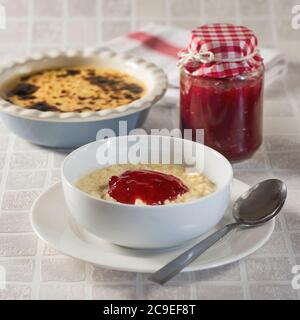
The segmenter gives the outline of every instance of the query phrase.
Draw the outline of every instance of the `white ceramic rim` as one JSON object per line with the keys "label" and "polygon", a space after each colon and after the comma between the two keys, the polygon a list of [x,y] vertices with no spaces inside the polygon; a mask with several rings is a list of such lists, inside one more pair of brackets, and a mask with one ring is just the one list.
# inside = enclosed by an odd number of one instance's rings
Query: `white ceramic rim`
{"label": "white ceramic rim", "polygon": [[[74,150],[65,157],[61,165],[61,176],[64,182],[74,191],[78,192],[84,196],[90,199],[95,200],[101,203],[106,203],[108,202],[114,206],[129,207],[138,207],[142,209],[146,207],[154,210],[163,210],[168,207],[177,206],[186,206],[192,203],[199,202],[204,200],[209,199],[222,192],[230,185],[233,179],[233,169],[230,163],[227,158],[217,151],[203,144],[203,148],[207,150],[223,161],[225,165],[227,165],[229,172],[229,176],[223,187],[207,195],[200,198],[196,199],[183,203],[171,203],[165,204],[161,206],[155,206],[140,204],[127,204],[118,202],[108,201],[103,199],[97,198],[81,190],[71,183],[64,173],[66,164],[69,159],[70,158],[83,149],[88,147],[88,146],[99,142],[100,140],[96,141],[93,141]],[[168,136],[148,135],[151,137],[161,137],[164,139],[168,138],[176,140],[181,140],[195,144],[201,144],[194,141],[187,140],[172,136]],[[105,140],[107,144],[110,139],[121,139],[127,136],[118,136],[116,137],[112,137]],[[130,135],[133,137],[137,137],[140,135]]]}
{"label": "white ceramic rim", "polygon": [[[96,55],[103,58],[103,59],[116,57],[124,61],[133,63],[146,69],[153,78],[154,85],[152,89],[139,99],[129,104],[123,105],[113,109],[107,109],[98,111],[74,112],[41,111],[33,109],[25,109],[9,102],[0,97],[0,111],[16,116],[24,118],[28,118],[36,120],[59,121],[78,121],[82,120],[89,121],[105,120],[127,115],[138,112],[150,107],[162,97],[166,91],[168,86],[168,82],[167,77],[163,70],[156,65],[141,58],[125,53],[118,53],[106,48],[88,48],[81,50],[65,50],[61,51],[57,50],[42,54],[38,53],[10,61],[0,66],[0,76],[3,71],[8,71],[14,67],[18,66],[22,66],[34,61],[34,63],[46,58],[51,59],[62,57],[69,58],[77,56],[88,58]],[[12,78],[14,75],[12,71]]]}
{"label": "white ceramic rim", "polygon": [[[143,266],[137,264],[137,258],[127,257],[121,257],[122,259],[121,264],[119,260],[120,256],[114,264],[111,260],[107,259],[107,253],[104,252],[105,257],[99,263],[99,255],[94,257],[83,257],[78,251],[70,253],[70,250],[65,250],[49,241],[49,238],[39,231],[35,223],[34,214],[41,198],[44,194],[60,186],[62,182],[58,182],[46,190],[36,199],[31,209],[30,218],[31,225],[36,235],[42,240],[49,245],[63,254],[79,260],[97,265],[101,267],[113,270],[132,272],[153,272],[157,270],[145,265]],[[232,254],[221,259],[217,262],[198,264],[193,263],[184,269],[182,272],[188,272],[205,270],[214,268],[229,264],[242,259],[253,253],[265,244],[269,239],[272,234],[275,227],[275,220],[274,218],[268,222],[269,226],[268,232],[264,234],[264,238],[257,242],[250,248],[238,254]],[[237,179],[233,179],[233,182],[238,183],[239,186],[244,186],[246,189],[251,187]],[[72,232],[79,237],[73,226],[71,228]],[[126,266],[124,259],[130,262]],[[70,219],[68,223],[70,225]]]}

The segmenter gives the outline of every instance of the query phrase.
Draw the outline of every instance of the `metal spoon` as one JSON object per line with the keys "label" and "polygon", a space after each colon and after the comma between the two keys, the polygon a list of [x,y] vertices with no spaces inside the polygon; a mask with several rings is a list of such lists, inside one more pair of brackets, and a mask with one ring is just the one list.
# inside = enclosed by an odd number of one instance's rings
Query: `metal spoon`
{"label": "metal spoon", "polygon": [[287,196],[287,190],[286,186],[282,181],[275,179],[269,179],[259,183],[252,187],[250,189],[237,199],[233,206],[233,215],[236,222],[227,225],[192,247],[151,275],[150,274],[149,280],[162,285],[179,273],[183,269],[197,258],[204,252],[233,229],[239,227],[254,227],[262,224],[268,221],[277,215],[283,206]]}

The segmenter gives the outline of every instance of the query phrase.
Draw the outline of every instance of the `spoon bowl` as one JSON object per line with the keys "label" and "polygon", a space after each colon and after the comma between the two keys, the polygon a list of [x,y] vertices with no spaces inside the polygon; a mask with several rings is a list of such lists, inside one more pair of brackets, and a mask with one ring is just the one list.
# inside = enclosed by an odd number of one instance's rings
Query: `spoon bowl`
{"label": "spoon bowl", "polygon": [[277,215],[283,206],[287,196],[287,188],[285,184],[280,180],[276,179],[269,179],[261,182],[257,184],[252,187],[246,192],[239,197],[233,206],[233,215],[236,221],[244,226],[253,226],[258,225],[264,223],[268,221]]}

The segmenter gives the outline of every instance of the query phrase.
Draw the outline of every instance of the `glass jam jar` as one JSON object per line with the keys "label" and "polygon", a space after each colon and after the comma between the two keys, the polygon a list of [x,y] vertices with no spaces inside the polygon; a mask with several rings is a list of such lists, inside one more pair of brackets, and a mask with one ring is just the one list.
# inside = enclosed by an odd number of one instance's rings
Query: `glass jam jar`
{"label": "glass jam jar", "polygon": [[227,158],[232,161],[245,159],[251,157],[260,146],[262,142],[263,100],[264,66],[261,60],[255,67],[232,76],[227,76],[218,78],[211,76],[196,75],[187,68],[182,68],[180,79],[180,105],[181,129],[192,129],[193,135],[195,141],[197,129],[204,129],[204,143],[208,146],[220,152]]}

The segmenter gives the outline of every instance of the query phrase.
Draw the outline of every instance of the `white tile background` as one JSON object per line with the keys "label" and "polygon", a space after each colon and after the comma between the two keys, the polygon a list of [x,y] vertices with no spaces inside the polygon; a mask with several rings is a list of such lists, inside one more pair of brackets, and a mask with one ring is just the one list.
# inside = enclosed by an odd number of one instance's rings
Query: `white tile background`
{"label": "white tile background", "polygon": [[[300,142],[299,135],[300,105],[299,101],[300,65],[299,55],[300,43],[300,30],[291,30],[291,8],[298,0],[147,0],[0,0],[7,10],[7,30],[0,30],[0,58],[4,60],[35,51],[43,51],[56,48],[74,48],[91,46],[144,25],[151,21],[189,28],[205,22],[220,21],[246,24],[256,31],[262,46],[279,48],[289,56],[290,66],[287,78],[277,82],[265,91],[265,126],[264,145],[252,159],[234,165],[235,177],[251,184],[268,177],[279,177],[287,183],[289,190],[287,203],[276,225],[276,229],[269,242],[254,254],[240,262],[212,270],[182,274],[163,288],[153,285],[147,281],[147,275],[106,270],[63,256],[36,238],[30,226],[28,215],[32,203],[41,191],[60,179],[59,167],[66,153],[40,148],[21,140],[8,132],[0,121],[0,264],[6,268],[8,281],[7,290],[0,290],[0,299],[102,299],[106,298],[187,299],[299,299],[300,292],[291,288],[291,267],[300,261]],[[160,110],[170,119],[176,118],[176,110],[160,104]],[[157,122],[155,106],[145,126],[149,128]]]}
{"label": "white tile background", "polygon": [[299,0],[163,0],[51,0],[0,0],[0,4],[6,6],[7,18],[7,30],[0,30],[0,48],[1,56],[9,57],[38,50],[46,50],[52,48],[75,48],[93,45],[130,31],[135,30],[149,22],[156,22],[184,27],[189,29],[202,23],[219,21],[243,24],[247,25],[255,30],[262,46],[277,47],[287,53],[290,59],[297,60],[299,47],[299,31],[291,28],[292,9],[293,5],[298,4]]}

